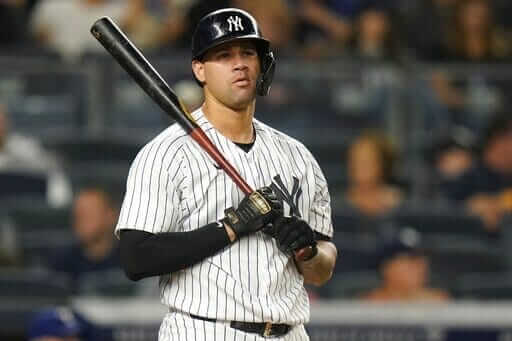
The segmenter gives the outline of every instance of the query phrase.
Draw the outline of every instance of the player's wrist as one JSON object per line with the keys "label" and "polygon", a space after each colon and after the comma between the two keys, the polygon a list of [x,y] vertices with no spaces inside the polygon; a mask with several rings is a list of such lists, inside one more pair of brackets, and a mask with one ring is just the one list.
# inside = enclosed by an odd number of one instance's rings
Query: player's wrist
{"label": "player's wrist", "polygon": [[230,242],[234,242],[236,239],[236,234],[231,226],[223,219],[220,222],[226,231],[227,234],[230,241]]}

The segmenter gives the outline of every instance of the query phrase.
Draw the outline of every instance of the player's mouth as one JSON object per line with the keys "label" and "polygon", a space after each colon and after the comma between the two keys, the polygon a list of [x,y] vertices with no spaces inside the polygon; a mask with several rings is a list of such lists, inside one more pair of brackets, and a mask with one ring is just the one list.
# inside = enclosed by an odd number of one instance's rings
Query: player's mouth
{"label": "player's mouth", "polygon": [[238,86],[248,86],[250,84],[250,80],[249,78],[244,76],[245,77],[239,77],[234,80],[233,83]]}

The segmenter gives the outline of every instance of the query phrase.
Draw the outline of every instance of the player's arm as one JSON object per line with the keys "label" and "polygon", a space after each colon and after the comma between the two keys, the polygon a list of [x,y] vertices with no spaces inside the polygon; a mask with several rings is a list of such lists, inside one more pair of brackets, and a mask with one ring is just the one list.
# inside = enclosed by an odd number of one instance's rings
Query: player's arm
{"label": "player's arm", "polygon": [[295,260],[297,267],[302,274],[304,278],[305,283],[320,286],[326,283],[332,276],[337,256],[337,250],[334,244],[328,241],[321,240],[317,242],[317,252],[315,256],[307,261],[301,261],[295,257]]}
{"label": "player's arm", "polygon": [[310,208],[308,222],[296,216],[290,217],[282,217],[276,220],[272,228],[265,231],[275,238],[278,246],[281,251],[291,256],[296,251],[311,246],[313,251],[309,258],[300,260],[294,257],[295,262],[299,271],[303,274],[306,283],[320,286],[331,278],[334,268],[337,256],[337,250],[334,244],[330,242],[333,232],[331,216],[330,198],[325,178],[318,164],[311,154],[308,154],[312,161],[311,173],[309,179],[315,179],[315,186],[316,190],[313,202]]}
{"label": "player's arm", "polygon": [[120,246],[121,264],[128,278],[135,281],[143,278],[171,273],[188,267],[202,260],[215,254],[230,244],[230,240],[223,225],[216,222],[188,232],[169,232],[153,234],[145,231],[126,229],[121,230]]}
{"label": "player's arm", "polygon": [[133,280],[137,280],[147,277],[171,273],[191,266],[215,254],[237,239],[258,231],[282,214],[282,206],[270,187],[263,187],[245,197],[236,209],[232,208],[225,209],[226,217],[217,222],[211,223],[192,231],[182,232],[164,232],[155,234],[144,231],[129,229],[122,229],[120,237],[121,263],[128,277]]}
{"label": "player's arm", "polygon": [[274,225],[272,233],[280,250],[290,255],[295,251],[307,247],[312,247],[313,251],[311,257],[304,260],[299,260],[295,255],[294,259],[298,269],[302,274],[306,283],[321,286],[331,278],[334,268],[337,256],[337,250],[334,244],[329,241],[329,237],[315,231],[306,221],[294,216],[295,217],[284,217],[277,219]]}

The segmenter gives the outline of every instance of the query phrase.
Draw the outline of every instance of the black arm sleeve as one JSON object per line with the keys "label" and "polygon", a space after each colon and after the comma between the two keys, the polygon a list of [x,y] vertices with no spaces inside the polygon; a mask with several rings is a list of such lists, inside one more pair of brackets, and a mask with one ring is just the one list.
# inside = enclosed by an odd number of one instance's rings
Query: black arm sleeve
{"label": "black arm sleeve", "polygon": [[213,255],[230,243],[226,230],[216,223],[212,223],[195,230],[187,232],[170,232],[154,234],[149,232],[127,229],[121,230],[120,244],[121,264],[128,278],[135,281],[147,277],[171,273],[188,267],[195,264],[204,259]]}

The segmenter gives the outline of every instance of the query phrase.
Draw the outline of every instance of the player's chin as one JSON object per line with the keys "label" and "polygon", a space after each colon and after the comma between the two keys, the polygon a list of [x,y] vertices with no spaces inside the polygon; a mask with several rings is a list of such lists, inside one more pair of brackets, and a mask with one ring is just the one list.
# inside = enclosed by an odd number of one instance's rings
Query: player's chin
{"label": "player's chin", "polygon": [[235,89],[235,91],[233,91],[232,96],[233,102],[237,104],[237,106],[242,107],[246,106],[251,103],[255,99],[256,95],[256,93],[255,89]]}

